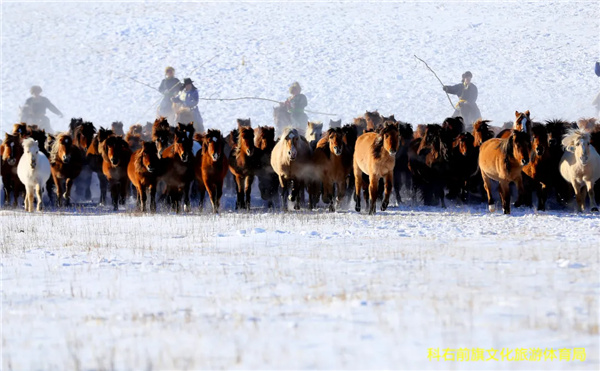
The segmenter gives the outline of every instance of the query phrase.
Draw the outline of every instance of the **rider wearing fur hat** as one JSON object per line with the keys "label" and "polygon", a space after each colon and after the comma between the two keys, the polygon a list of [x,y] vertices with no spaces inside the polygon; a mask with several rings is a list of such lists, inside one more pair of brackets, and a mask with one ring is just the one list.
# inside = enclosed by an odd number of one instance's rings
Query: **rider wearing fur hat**
{"label": "rider wearing fur hat", "polygon": [[[179,93],[181,84],[179,79],[174,77],[175,69],[170,66],[165,69],[165,77],[162,81],[158,89],[161,94],[164,94],[160,104],[158,108],[158,116],[166,117],[172,120],[172,117],[174,113],[172,107],[171,98],[175,96]],[[169,123],[174,124],[174,122]]]}
{"label": "rider wearing fur hat", "polygon": [[294,127],[303,130],[306,128],[308,122],[308,118],[304,110],[307,105],[307,99],[305,95],[301,93],[301,87],[298,82],[294,82],[289,89],[291,96],[286,100],[285,105],[291,115],[292,122]]}
{"label": "rider wearing fur hat", "polygon": [[178,95],[170,99],[172,102],[181,105],[177,113],[177,122],[188,124],[188,123],[193,122],[194,126],[196,132],[204,132],[203,124],[203,120],[200,114],[198,107],[199,98],[197,89],[193,84],[192,78],[185,78],[181,85],[181,89]]}

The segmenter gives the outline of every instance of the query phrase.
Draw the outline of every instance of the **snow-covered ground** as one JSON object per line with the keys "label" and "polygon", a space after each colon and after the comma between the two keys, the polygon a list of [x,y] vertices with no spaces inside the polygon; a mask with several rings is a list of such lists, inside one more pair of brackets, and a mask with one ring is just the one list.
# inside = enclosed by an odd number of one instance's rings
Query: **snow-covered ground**
{"label": "snow-covered ground", "polygon": [[[2,323],[2,369],[371,368],[447,369],[452,368],[599,369],[600,217],[557,210],[538,214],[530,209],[516,209],[511,216],[489,215],[484,205],[463,207],[450,203],[448,210],[402,205],[371,217],[351,211],[334,212],[234,213],[228,201],[221,216],[195,213],[188,215],[94,212],[89,209],[28,215],[20,211],[0,210]],[[590,103],[599,87],[592,68],[598,55],[600,5],[596,2],[539,2],[277,3],[2,3],[1,133],[8,130],[34,83],[66,114],[63,120],[49,114],[56,130],[65,130],[70,117],[81,116],[105,127],[117,119],[129,124],[151,120],[159,94],[123,76],[158,86],[165,66],[174,65],[180,78],[190,74],[204,97],[257,96],[284,100],[290,82],[300,81],[309,99],[309,109],[335,113],[346,122],[369,108],[414,123],[441,122],[452,110],[436,79],[412,54],[427,60],[446,83],[457,83],[463,71],[471,70],[480,93],[478,102],[484,116],[498,125],[513,118],[514,112],[529,109],[536,120],[558,117],[573,119],[594,114]],[[586,348],[587,361],[435,363],[427,360],[428,348],[519,348]],[[260,101],[202,102],[201,109],[207,127],[230,129],[238,117],[251,117],[254,124],[272,124],[272,104]],[[327,122],[329,116],[311,116]]]}
{"label": "snow-covered ground", "polygon": [[[537,215],[521,211],[512,216],[490,215],[482,208],[469,211],[411,211],[405,207],[370,217],[353,213],[318,214],[310,213],[268,214],[223,213],[219,216],[54,214],[30,215],[8,211],[0,212],[2,243],[2,352],[4,369],[71,369],[324,368],[447,368],[598,369],[599,360],[599,217],[565,213]],[[587,361],[434,363],[427,360],[428,348],[476,348],[586,348]]]}

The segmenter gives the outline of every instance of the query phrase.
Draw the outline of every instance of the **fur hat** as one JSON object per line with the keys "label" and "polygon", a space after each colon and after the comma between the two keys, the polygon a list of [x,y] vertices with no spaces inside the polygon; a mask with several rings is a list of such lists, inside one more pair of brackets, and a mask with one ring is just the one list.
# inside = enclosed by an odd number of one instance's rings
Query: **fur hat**
{"label": "fur hat", "polygon": [[473,75],[472,74],[470,71],[466,71],[466,72],[462,74],[462,77],[463,79],[468,78],[472,78]]}
{"label": "fur hat", "polygon": [[171,66],[167,66],[165,69],[165,74],[169,72],[170,71],[176,72],[175,71],[175,69]]}
{"label": "fur hat", "polygon": [[298,88],[299,91],[301,91],[301,87],[299,83],[297,82],[295,82],[291,84],[289,90],[290,94],[292,93],[293,89]]}
{"label": "fur hat", "polygon": [[37,92],[38,94],[42,92],[42,88],[39,86],[35,85],[30,88],[30,93],[33,94],[35,93],[33,92]]}

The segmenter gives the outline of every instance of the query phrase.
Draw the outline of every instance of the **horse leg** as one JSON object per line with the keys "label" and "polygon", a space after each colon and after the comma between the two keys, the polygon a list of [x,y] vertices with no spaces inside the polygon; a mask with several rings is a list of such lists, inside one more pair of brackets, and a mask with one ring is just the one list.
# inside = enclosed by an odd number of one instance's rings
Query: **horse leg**
{"label": "horse leg", "polygon": [[218,214],[220,207],[220,200],[222,196],[223,190],[222,192],[223,186],[223,182],[222,180],[215,182],[215,203],[214,201],[215,208],[214,212]]}
{"label": "horse leg", "polygon": [[39,211],[41,212],[43,208],[42,192],[42,188],[40,184],[36,184],[35,189],[37,200],[37,211]]}
{"label": "horse leg", "polygon": [[360,192],[362,191],[362,183],[363,181],[362,176],[362,172],[357,166],[355,162],[354,166],[355,194],[355,210],[358,212],[362,211],[361,210],[361,196]]}
{"label": "horse leg", "polygon": [[62,206],[62,194],[63,196],[62,188],[62,184],[61,179],[57,177],[56,173],[52,173],[52,177],[54,181],[54,184],[56,188],[56,194],[57,198],[56,203],[57,201],[57,206],[60,207]]}
{"label": "horse leg", "polygon": [[[525,204],[527,204],[527,200],[525,191],[523,183],[523,179],[521,175],[519,175],[514,181],[517,187],[518,193],[517,199],[514,205],[515,207],[519,207]],[[529,198],[531,198],[531,194],[530,193]],[[531,201],[529,201],[529,204],[531,204]]]}
{"label": "horse leg", "polygon": [[545,211],[546,209],[547,191],[548,188],[546,184],[542,182],[539,182],[538,185],[536,195],[537,193],[538,201],[538,211]]}
{"label": "horse leg", "polygon": [[575,190],[575,193],[577,205],[577,211],[582,213],[585,209],[585,198],[586,194],[585,190],[585,186],[580,186],[574,183],[573,186]]}
{"label": "horse leg", "polygon": [[376,205],[378,196],[379,184],[379,178],[373,175],[370,176],[369,193],[370,202],[369,209],[369,215],[374,215],[376,212]]}
{"label": "horse leg", "polygon": [[499,186],[500,184],[500,193],[503,210],[504,214],[510,214],[510,183],[507,181],[500,181]]}
{"label": "horse leg", "polygon": [[586,185],[588,193],[590,199],[591,211],[594,212],[598,212],[598,206],[596,202],[595,192],[594,185],[595,182],[590,181],[586,181]]}
{"label": "horse leg", "polygon": [[156,212],[156,185],[152,184],[150,186],[149,184],[150,198],[150,209],[152,213]]}
{"label": "horse leg", "polygon": [[385,211],[387,209],[392,191],[392,189],[394,178],[393,172],[389,173],[385,176],[385,183],[384,196],[381,207],[381,211]]}
{"label": "horse leg", "polygon": [[115,180],[111,180],[110,183],[111,199],[112,197],[113,209],[114,211],[118,211],[118,206],[119,188],[119,184]]}
{"label": "horse leg", "polygon": [[108,185],[108,181],[105,175],[99,172],[100,173],[97,173],[99,181],[100,190],[100,194],[99,205],[105,205],[106,203],[106,197]]}
{"label": "horse leg", "polygon": [[204,199],[205,195],[203,194],[208,193],[209,199],[211,203],[213,210],[213,212],[216,212],[216,208],[215,199],[216,194],[215,189],[213,184],[206,184],[205,191],[207,192],[201,191],[202,195],[201,198]]}
{"label": "horse leg", "polygon": [[[204,208],[204,203],[206,194],[209,187],[205,187],[207,186],[203,183],[202,183],[202,187],[201,185],[198,190],[199,204],[199,210],[202,212]],[[205,182],[202,180],[201,180],[201,182]],[[209,192],[209,196],[210,198],[210,194]]]}
{"label": "horse leg", "polygon": [[394,166],[393,177],[393,187],[396,199],[397,204],[403,203],[402,202],[400,194],[402,183],[401,184],[402,173],[399,165]]}
{"label": "horse leg", "polygon": [[137,188],[138,196],[140,200],[141,212],[145,212],[146,211],[147,201],[147,187],[143,186],[139,186],[141,187]]}
{"label": "horse leg", "polygon": [[336,198],[337,202],[336,209],[338,209],[341,207],[347,192],[345,179],[344,179],[340,182],[336,183]]}
{"label": "horse leg", "polygon": [[248,210],[250,210],[251,202],[251,194],[252,186],[254,179],[254,175],[250,175],[246,177],[245,186],[245,202],[244,207]]}
{"label": "horse leg", "polygon": [[288,181],[281,176],[279,176],[279,180],[281,188],[281,207],[283,211],[287,211],[287,207],[288,193],[289,192],[288,187]]}
{"label": "horse leg", "polygon": [[333,212],[335,210],[333,194],[333,185],[331,179],[326,178],[323,182],[323,190],[322,199],[323,203],[328,204],[329,206],[329,210]]}
{"label": "horse leg", "polygon": [[65,199],[65,206],[70,206],[70,197],[71,191],[73,184],[73,179],[71,178],[67,178],[65,182],[65,192],[63,196]]}
{"label": "horse leg", "polygon": [[31,186],[29,186],[26,191],[27,204],[27,211],[29,212],[33,212],[34,210],[34,188]]}
{"label": "horse leg", "polygon": [[119,204],[124,205],[126,204],[127,191],[129,187],[129,183],[128,178],[122,178],[120,182]]}
{"label": "horse leg", "polygon": [[495,202],[492,195],[491,190],[491,180],[484,171],[481,171],[482,178],[488,201],[488,208],[491,213],[495,212]]}
{"label": "horse leg", "polygon": [[244,178],[241,176],[235,176],[236,190],[237,197],[235,209],[237,210],[243,207],[244,186]]}

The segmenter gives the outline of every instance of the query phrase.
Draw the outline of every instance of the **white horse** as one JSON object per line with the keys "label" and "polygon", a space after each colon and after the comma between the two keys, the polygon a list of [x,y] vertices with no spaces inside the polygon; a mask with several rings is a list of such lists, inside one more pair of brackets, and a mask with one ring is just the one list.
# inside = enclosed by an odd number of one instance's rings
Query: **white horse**
{"label": "white horse", "polygon": [[579,211],[584,211],[585,207],[586,188],[590,199],[591,211],[598,211],[598,207],[595,200],[594,187],[595,182],[600,178],[600,156],[592,145],[590,146],[590,133],[580,129],[575,129],[569,131],[564,137],[562,142],[565,152],[560,161],[559,166],[560,172],[564,179],[573,186]]}
{"label": "white horse", "polygon": [[37,210],[41,212],[42,206],[42,195],[44,190],[44,186],[50,177],[51,173],[51,169],[49,161],[45,155],[39,151],[38,142],[31,138],[28,138],[22,141],[24,152],[17,166],[17,174],[20,180],[24,185],[26,189],[25,204],[25,210],[29,212],[33,212],[34,196],[34,191],[38,200]]}

